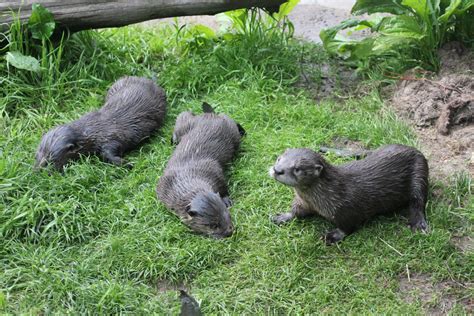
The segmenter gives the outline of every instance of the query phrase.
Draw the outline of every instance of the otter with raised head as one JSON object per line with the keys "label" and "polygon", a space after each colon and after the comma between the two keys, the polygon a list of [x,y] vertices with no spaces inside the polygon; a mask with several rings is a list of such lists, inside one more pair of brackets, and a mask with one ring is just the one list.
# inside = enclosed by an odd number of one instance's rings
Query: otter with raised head
{"label": "otter with raised head", "polygon": [[413,231],[419,230],[426,232],[428,227],[425,217],[425,206],[427,201],[428,183],[428,168],[427,161],[423,154],[414,148],[402,145],[388,145],[372,152],[364,159],[337,166],[330,165],[322,156],[310,149],[288,149],[278,158],[274,166],[270,170],[270,176],[282,183],[294,188],[295,196],[290,212],[277,215],[272,218],[277,225],[289,221],[296,217],[301,218],[311,215],[318,214],[335,224],[337,228],[326,233],[323,238],[327,244],[332,244],[342,240],[346,236],[353,232],[369,219],[378,214],[385,214],[401,210],[405,208],[409,208],[409,224]]}
{"label": "otter with raised head", "polygon": [[204,103],[203,108],[204,114],[196,115],[191,112],[183,112],[178,116],[173,133],[173,141],[177,146],[165,169],[163,176],[159,180],[156,191],[159,199],[181,219],[183,223],[196,232],[219,238],[231,236],[233,232],[233,227],[229,210],[231,203],[228,192],[224,171],[226,164],[232,160],[240,144],[241,138],[245,132],[241,126],[229,117],[223,114],[216,114],[208,104]]}
{"label": "otter with raised head", "polygon": [[150,79],[139,77],[123,77],[114,83],[110,88],[107,94],[104,105],[99,110],[88,113],[73,122],[55,127],[43,135],[42,139],[36,154],[36,162],[35,167],[44,167],[51,163],[55,169],[60,171],[67,162],[77,158],[81,155],[97,154],[106,161],[118,165],[125,165],[130,167],[122,157],[124,153],[135,148],[144,140],[150,137],[152,133],[162,126],[166,113],[167,104],[165,91]]}

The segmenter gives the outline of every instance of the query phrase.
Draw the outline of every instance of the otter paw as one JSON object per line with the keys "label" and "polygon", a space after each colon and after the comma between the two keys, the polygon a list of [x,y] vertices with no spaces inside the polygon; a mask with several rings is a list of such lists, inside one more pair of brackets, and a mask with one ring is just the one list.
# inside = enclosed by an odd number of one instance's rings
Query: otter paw
{"label": "otter paw", "polygon": [[278,225],[285,223],[293,219],[294,217],[295,216],[291,213],[282,213],[271,217],[272,222]]}
{"label": "otter paw", "polygon": [[418,221],[414,223],[410,223],[409,225],[412,231],[415,232],[419,231],[425,234],[429,233],[428,232],[428,225],[426,221],[427,220],[421,219],[423,220],[418,220]]}
{"label": "otter paw", "polygon": [[232,200],[227,196],[225,197],[223,197],[222,200],[227,208],[230,208],[233,204]]}
{"label": "otter paw", "polygon": [[334,229],[334,230],[328,232],[320,238],[325,242],[326,245],[331,245],[343,240],[346,235],[342,230],[338,229]]}

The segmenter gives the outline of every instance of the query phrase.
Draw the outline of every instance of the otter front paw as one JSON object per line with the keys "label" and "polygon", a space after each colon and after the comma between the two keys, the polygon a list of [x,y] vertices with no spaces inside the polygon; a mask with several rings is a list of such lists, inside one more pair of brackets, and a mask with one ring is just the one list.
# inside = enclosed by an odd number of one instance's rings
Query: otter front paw
{"label": "otter front paw", "polygon": [[227,208],[230,208],[233,204],[232,200],[227,196],[226,196],[222,198],[222,200]]}
{"label": "otter front paw", "polygon": [[410,223],[409,225],[412,231],[415,232],[419,231],[425,234],[429,233],[428,232],[428,225],[425,219],[421,219],[413,223]]}
{"label": "otter front paw", "polygon": [[286,213],[277,214],[270,219],[276,224],[279,225],[290,221],[294,218],[294,214],[290,212]]}
{"label": "otter front paw", "polygon": [[343,230],[338,229],[334,229],[334,230],[328,232],[323,236],[321,238],[325,243],[327,245],[331,245],[336,243],[344,239],[344,238],[347,234],[342,231]]}

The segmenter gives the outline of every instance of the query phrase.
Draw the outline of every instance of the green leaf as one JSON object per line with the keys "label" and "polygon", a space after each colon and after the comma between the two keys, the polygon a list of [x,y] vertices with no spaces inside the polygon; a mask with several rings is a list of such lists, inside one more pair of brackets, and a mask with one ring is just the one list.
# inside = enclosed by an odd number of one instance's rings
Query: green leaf
{"label": "green leaf", "polygon": [[349,19],[341,22],[340,24],[333,27],[321,30],[320,35],[320,37],[324,45],[330,41],[335,39],[336,34],[340,31],[351,27],[355,27],[361,25],[371,26],[372,25],[368,25],[368,21],[355,19]]}
{"label": "green leaf", "polygon": [[10,51],[12,52],[7,52],[6,57],[6,62],[16,68],[30,71],[35,72],[39,72],[41,68],[40,69],[40,64],[38,60],[35,58],[30,56],[26,56],[17,51]]}
{"label": "green leaf", "polygon": [[430,14],[435,16],[440,13],[439,12],[439,8],[440,0],[402,0],[402,5],[412,8],[415,13],[425,20],[429,20]]}
{"label": "green leaf", "polygon": [[272,15],[276,18],[274,19],[280,20],[289,15],[294,8],[300,1],[301,0],[290,0],[280,5],[279,9],[280,10]]}
{"label": "green leaf", "polygon": [[401,14],[406,13],[406,9],[400,5],[400,0],[358,0],[352,8],[351,13],[355,15],[378,13],[389,13],[397,15]]}
{"label": "green leaf", "polygon": [[192,30],[198,34],[199,34],[209,39],[213,39],[217,37],[215,31],[212,29],[206,26],[201,24],[197,24],[192,27]]}
{"label": "green leaf", "polygon": [[28,24],[28,28],[30,29],[33,38],[41,40],[50,38],[54,31],[56,25],[53,16],[51,12],[39,4],[36,3],[32,5],[32,13],[29,19]]}
{"label": "green leaf", "polygon": [[348,51],[348,55],[346,52],[346,60],[351,61],[363,60],[366,59],[372,55],[374,42],[374,38],[365,38],[365,39],[347,46],[345,47],[341,47],[341,50],[344,50]]}
{"label": "green leaf", "polygon": [[373,51],[374,55],[382,55],[393,49],[398,49],[403,46],[406,47],[411,43],[415,41],[415,39],[401,36],[400,37],[386,36],[380,36],[375,39],[373,46]]}
{"label": "green leaf", "polygon": [[472,8],[474,8],[474,0],[462,0],[461,3],[461,4],[457,10],[456,10],[455,14],[458,15],[463,14],[468,10]]}
{"label": "green leaf", "polygon": [[344,39],[336,35],[341,30],[353,27],[362,27],[360,26],[372,27],[373,25],[370,21],[353,19],[349,19],[342,22],[338,25],[332,28],[324,29],[320,32],[320,37],[323,43],[324,48],[331,54],[337,54],[342,56],[347,59],[356,59],[354,52],[356,52],[357,56],[366,56],[370,51],[372,43],[372,39],[369,39],[361,41],[357,41]]}
{"label": "green leaf", "polygon": [[388,35],[394,37],[403,37],[417,39],[422,39],[425,35],[423,30],[417,21],[415,17],[411,16],[393,16],[391,17],[384,17],[381,21],[376,27],[376,31],[380,32],[383,35]]}
{"label": "green leaf", "polygon": [[462,2],[462,0],[453,0],[455,1],[451,1],[449,5],[444,12],[445,13],[438,17],[438,21],[445,23],[448,21],[451,16],[459,6]]}

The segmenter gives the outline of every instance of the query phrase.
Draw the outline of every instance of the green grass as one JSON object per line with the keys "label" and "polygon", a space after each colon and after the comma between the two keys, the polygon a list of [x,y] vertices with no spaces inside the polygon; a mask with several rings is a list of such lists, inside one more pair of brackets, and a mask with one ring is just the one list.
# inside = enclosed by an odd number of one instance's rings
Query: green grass
{"label": "green grass", "polygon": [[[338,246],[326,247],[318,237],[332,225],[322,220],[296,221],[280,228],[270,223],[269,216],[289,208],[292,198],[291,190],[269,178],[266,170],[286,147],[317,147],[339,137],[357,140],[372,148],[388,143],[417,144],[412,131],[385,108],[377,93],[342,103],[325,101],[315,104],[308,93],[293,86],[298,77],[301,48],[296,42],[283,47],[277,38],[257,38],[250,42],[244,37],[225,42],[212,41],[191,50],[171,29],[157,30],[128,28],[75,34],[64,45],[58,77],[38,76],[7,68],[4,61],[0,64],[0,142],[0,312],[39,314],[90,313],[177,314],[180,305],[175,291],[159,291],[160,283],[186,284],[207,314],[422,313],[421,302],[407,304],[398,290],[398,280],[406,271],[428,273],[438,280],[453,279],[463,283],[474,278],[472,253],[461,253],[449,241],[453,234],[472,234],[473,210],[471,180],[468,176],[455,177],[451,186],[435,182],[427,210],[431,231],[429,235],[412,234],[401,216],[377,218]],[[236,119],[248,131],[238,156],[228,171],[231,196],[234,202],[231,212],[236,231],[231,238],[215,240],[193,234],[155,198],[155,186],[172,151],[169,141],[176,116],[189,108],[197,112],[204,100]],[[124,74],[149,76],[154,72],[169,95],[169,112],[165,127],[145,145],[126,157],[135,165],[131,171],[102,162],[97,157],[86,157],[67,166],[64,174],[33,171],[34,154],[42,134],[55,125],[69,121],[101,106],[107,86]],[[321,65],[328,60],[319,47],[311,47],[312,61]],[[472,290],[462,289],[462,296],[472,295]],[[341,163],[342,159],[330,157],[332,162]]]}

